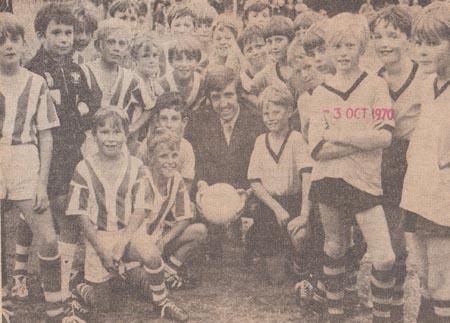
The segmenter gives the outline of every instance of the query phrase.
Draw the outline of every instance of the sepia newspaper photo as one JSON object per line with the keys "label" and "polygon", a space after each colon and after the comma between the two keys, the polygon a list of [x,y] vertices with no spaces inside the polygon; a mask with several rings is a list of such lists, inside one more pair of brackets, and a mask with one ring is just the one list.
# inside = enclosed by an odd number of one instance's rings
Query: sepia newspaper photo
{"label": "sepia newspaper photo", "polygon": [[0,177],[2,322],[90,323],[125,322],[274,323],[297,322],[450,323],[450,1],[442,0],[0,0]]}

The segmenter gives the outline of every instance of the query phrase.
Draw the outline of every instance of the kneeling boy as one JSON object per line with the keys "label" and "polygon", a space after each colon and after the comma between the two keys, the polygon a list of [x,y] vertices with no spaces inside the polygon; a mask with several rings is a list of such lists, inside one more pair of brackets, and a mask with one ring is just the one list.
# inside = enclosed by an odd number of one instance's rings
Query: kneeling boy
{"label": "kneeling boy", "polygon": [[309,174],[311,170],[311,163],[305,142],[299,132],[290,130],[289,119],[293,111],[294,101],[293,97],[286,87],[269,86],[260,96],[260,103],[262,108],[263,120],[269,132],[258,137],[250,160],[248,175],[248,179],[252,182],[251,187],[258,200],[258,206],[253,225],[247,234],[248,247],[259,256],[266,257],[276,260],[284,256],[291,243],[287,234],[286,227],[289,220],[299,215],[309,214],[308,194],[309,190]]}
{"label": "kneeling boy", "polygon": [[92,285],[80,284],[76,289],[87,304],[105,306],[105,295],[111,295],[111,292],[98,292],[113,285],[109,283],[118,270],[120,263],[134,262],[137,266],[125,272],[123,277],[134,288],[144,289],[144,294],[150,298],[163,317],[178,321],[185,321],[189,318],[185,312],[167,299],[167,292],[164,282],[164,269],[159,246],[144,230],[137,231],[147,215],[156,216],[152,211],[158,203],[157,196],[151,187],[145,166],[137,159],[124,153],[122,147],[125,143],[128,129],[128,120],[124,111],[114,108],[102,108],[94,116],[92,133],[98,148],[98,152],[86,158],[78,164],[72,180],[67,216],[78,216],[81,227],[87,239],[85,266],[85,279]]}

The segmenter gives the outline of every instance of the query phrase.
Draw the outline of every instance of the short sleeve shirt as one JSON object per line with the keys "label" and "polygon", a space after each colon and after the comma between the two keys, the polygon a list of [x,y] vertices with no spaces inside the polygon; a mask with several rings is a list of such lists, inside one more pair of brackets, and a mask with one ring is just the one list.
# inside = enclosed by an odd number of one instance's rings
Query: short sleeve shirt
{"label": "short sleeve shirt", "polygon": [[[310,114],[309,144],[313,157],[324,143],[323,132],[327,127],[350,133],[355,130],[373,129],[375,125],[392,132],[395,124],[391,100],[386,82],[380,77],[363,72],[350,88],[345,92],[340,91],[324,83],[315,89],[312,96],[308,101]],[[340,178],[356,188],[376,196],[382,195],[381,178],[381,170],[382,148],[371,150],[365,150],[340,158],[325,160],[319,160],[314,166],[311,177],[312,181],[322,179],[326,177]]]}
{"label": "short sleeve shirt", "polygon": [[248,172],[248,177],[249,181],[260,181],[269,194],[279,196],[284,196],[297,194],[301,188],[301,172],[311,172],[312,163],[307,146],[301,134],[296,131],[290,131],[286,137],[278,153],[274,152],[270,146],[269,137],[269,133],[260,135],[256,140],[253,152],[251,156]]}

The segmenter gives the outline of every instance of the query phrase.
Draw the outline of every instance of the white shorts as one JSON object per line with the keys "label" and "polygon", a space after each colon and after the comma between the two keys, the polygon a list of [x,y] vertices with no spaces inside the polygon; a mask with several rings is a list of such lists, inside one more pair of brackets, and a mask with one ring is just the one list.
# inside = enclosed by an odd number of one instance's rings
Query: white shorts
{"label": "white shorts", "polygon": [[28,200],[34,198],[39,177],[40,163],[38,151],[37,147],[33,144],[15,145],[10,145],[0,144],[0,199],[8,198],[8,200]]}

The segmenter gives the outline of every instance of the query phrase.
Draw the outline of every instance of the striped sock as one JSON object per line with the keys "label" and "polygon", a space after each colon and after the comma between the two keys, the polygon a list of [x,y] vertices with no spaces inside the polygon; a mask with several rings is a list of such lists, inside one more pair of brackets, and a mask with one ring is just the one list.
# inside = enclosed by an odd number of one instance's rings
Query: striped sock
{"label": "striped sock", "polygon": [[50,317],[54,317],[58,315],[63,312],[61,293],[61,260],[59,255],[52,257],[44,257],[39,254],[39,259],[40,273],[42,285],[43,288],[45,301],[47,302],[47,315]]}
{"label": "striped sock", "polygon": [[170,269],[176,273],[178,273],[179,269],[182,267],[183,263],[174,256],[172,256],[174,255],[170,256],[168,260],[165,264],[165,265],[170,267]]}
{"label": "striped sock", "polygon": [[392,293],[394,285],[393,270],[377,270],[372,265],[371,276],[371,286],[373,306],[373,323],[391,323],[390,313],[391,307]]}
{"label": "striped sock", "polygon": [[149,286],[151,291],[153,303],[157,306],[162,306],[166,302],[167,296],[167,291],[165,283],[164,272],[164,267],[162,263],[158,268],[154,269],[149,268],[144,265],[144,269],[148,275],[149,282]]}
{"label": "striped sock", "polygon": [[357,285],[357,276],[360,266],[359,259],[354,253],[353,247],[350,247],[347,251],[345,257],[345,287],[344,304],[346,311],[353,311],[355,307],[359,302],[358,290]]}
{"label": "striped sock", "polygon": [[340,322],[344,322],[344,312],[343,307],[344,289],[345,261],[345,257],[338,259],[334,259],[329,256],[325,254],[324,261],[323,271],[323,275],[326,291],[327,304],[328,312],[330,323]]}
{"label": "striped sock", "polygon": [[417,323],[421,323],[434,322],[434,312],[430,297],[427,295],[422,295],[420,300],[420,304],[417,319]]}
{"label": "striped sock", "polygon": [[450,323],[450,300],[438,300],[432,299],[431,302],[433,309],[435,318],[434,322],[437,323]]}
{"label": "striped sock", "polygon": [[95,307],[96,302],[95,297],[94,291],[94,287],[86,283],[81,283],[76,286],[76,290],[83,300],[87,305]]}
{"label": "striped sock", "polygon": [[29,247],[31,246],[33,239],[33,234],[28,224],[25,220],[24,214],[20,214],[18,222],[17,230],[16,235],[16,242],[15,263],[13,275],[16,276],[28,276],[28,269]]}
{"label": "striped sock", "polygon": [[404,321],[404,285],[406,277],[407,272],[406,261],[406,256],[401,257],[397,257],[394,267],[395,284],[393,290],[392,298],[391,317],[392,322],[401,323]]}

